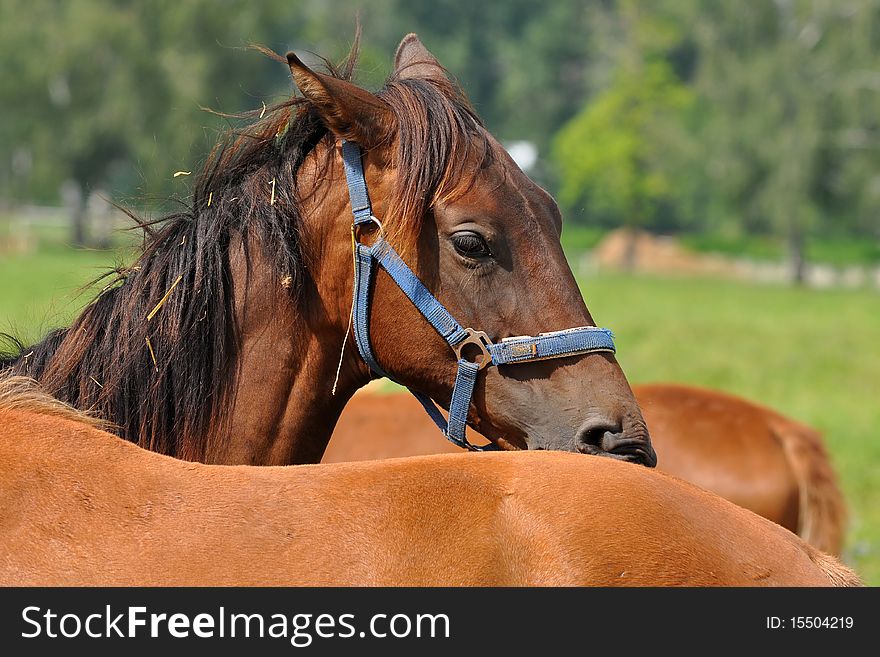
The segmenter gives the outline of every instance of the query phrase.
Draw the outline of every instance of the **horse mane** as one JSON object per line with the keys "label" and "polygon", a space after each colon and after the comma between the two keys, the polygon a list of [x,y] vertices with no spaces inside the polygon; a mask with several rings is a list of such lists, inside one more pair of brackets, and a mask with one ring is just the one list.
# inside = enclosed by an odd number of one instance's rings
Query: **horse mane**
{"label": "horse mane", "polygon": [[10,376],[0,376],[0,412],[9,411],[21,411],[30,412],[57,417],[74,421],[101,429],[107,428],[107,423],[85,411],[79,410],[57,399],[44,390],[37,381],[29,377],[12,375]]}
{"label": "horse mane", "polygon": [[[296,175],[303,161],[322,140],[334,141],[312,106],[295,96],[268,109],[262,117],[239,131],[230,131],[212,151],[195,182],[189,206],[153,222],[128,213],[144,231],[144,247],[133,265],[105,273],[107,285],[67,329],[57,329],[29,348],[7,335],[12,348],[0,355],[0,371],[33,377],[57,399],[111,421],[120,436],[154,451],[191,460],[203,460],[207,441],[224,437],[236,388],[239,337],[234,314],[230,249],[241,248],[249,272],[255,249],[269,267],[279,290],[285,290],[290,304],[298,302],[307,272],[299,246],[300,196]],[[456,85],[447,78],[422,80],[391,77],[377,95],[388,103],[397,119],[398,147],[392,161],[400,179],[389,205],[390,225],[414,235],[421,220],[438,199],[448,199],[469,183],[466,167],[487,165],[493,158],[488,134]],[[358,39],[341,68],[325,62],[331,76],[350,81],[357,59]]]}

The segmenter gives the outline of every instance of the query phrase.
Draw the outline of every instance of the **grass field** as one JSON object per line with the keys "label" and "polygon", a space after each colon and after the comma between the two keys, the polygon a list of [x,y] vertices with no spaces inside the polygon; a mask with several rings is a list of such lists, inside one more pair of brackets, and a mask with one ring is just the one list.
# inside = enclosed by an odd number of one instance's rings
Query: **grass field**
{"label": "grass field", "polygon": [[[597,323],[615,330],[621,363],[631,382],[682,381],[726,390],[767,404],[823,431],[840,476],[852,516],[845,557],[871,585],[880,585],[880,442],[877,435],[880,407],[880,294],[867,290],[809,290],[704,279],[652,278],[604,274],[581,278],[582,290]],[[54,244],[33,255],[0,255],[0,331],[10,330],[31,340],[51,326],[63,325],[90,299],[89,292],[75,297],[76,290],[121,256],[108,252],[73,251]]]}
{"label": "grass field", "polygon": [[81,289],[123,258],[123,254],[104,251],[77,250],[53,244],[31,254],[0,254],[0,332],[7,332],[31,342],[54,327],[66,325],[92,297],[97,290]]}

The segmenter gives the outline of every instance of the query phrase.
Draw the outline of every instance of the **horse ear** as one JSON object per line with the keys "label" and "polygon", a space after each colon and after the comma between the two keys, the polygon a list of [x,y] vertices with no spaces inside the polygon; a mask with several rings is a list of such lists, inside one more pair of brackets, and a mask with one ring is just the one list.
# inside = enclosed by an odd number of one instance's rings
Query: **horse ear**
{"label": "horse ear", "polygon": [[394,62],[396,77],[403,79],[429,79],[433,78],[446,79],[446,74],[445,70],[435,57],[426,48],[415,33],[410,33],[403,38],[396,51]]}
{"label": "horse ear", "polygon": [[306,100],[316,108],[325,124],[337,137],[355,142],[364,148],[368,148],[381,144],[393,130],[394,116],[387,104],[372,93],[347,81],[312,71],[292,52],[288,52],[286,56],[294,81]]}

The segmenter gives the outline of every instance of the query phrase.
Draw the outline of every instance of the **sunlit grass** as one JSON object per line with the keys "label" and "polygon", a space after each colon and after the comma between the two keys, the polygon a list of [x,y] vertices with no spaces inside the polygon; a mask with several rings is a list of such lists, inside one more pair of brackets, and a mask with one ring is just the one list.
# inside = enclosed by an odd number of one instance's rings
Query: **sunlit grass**
{"label": "sunlit grass", "polygon": [[58,247],[27,254],[0,254],[0,332],[11,333],[26,341],[33,341],[52,328],[66,325],[94,295],[96,290],[81,289],[114,265],[121,256],[109,251],[77,250]]}

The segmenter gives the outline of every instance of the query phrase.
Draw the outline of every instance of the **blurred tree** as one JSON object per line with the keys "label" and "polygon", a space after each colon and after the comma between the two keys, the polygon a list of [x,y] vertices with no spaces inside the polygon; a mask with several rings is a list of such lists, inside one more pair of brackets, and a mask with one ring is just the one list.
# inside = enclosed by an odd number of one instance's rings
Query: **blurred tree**
{"label": "blurred tree", "polygon": [[679,39],[669,33],[659,15],[652,19],[644,18],[637,2],[623,2],[617,8],[616,20],[604,34],[619,37],[608,85],[591,99],[581,112],[562,127],[556,136],[552,153],[559,177],[559,200],[575,219],[584,219],[588,214],[591,221],[612,225],[624,225],[631,230],[627,261],[630,266],[635,263],[635,227],[657,227],[666,208],[675,197],[674,173],[667,169],[665,148],[672,135],[685,140],[682,123],[694,101],[691,92],[677,77],[668,58],[664,56]]}
{"label": "blurred tree", "polygon": [[694,38],[700,61],[694,84],[708,111],[697,136],[701,146],[690,169],[712,195],[703,204],[707,227],[733,232],[773,234],[788,241],[794,281],[804,279],[807,241],[834,235],[878,236],[877,204],[880,199],[878,116],[880,97],[872,68],[878,66],[877,29],[880,25],[880,4],[875,0],[855,0],[844,5],[827,0],[765,0],[744,6],[721,3],[703,6],[695,17]]}
{"label": "blurred tree", "polygon": [[804,279],[807,241],[829,235],[879,236],[880,230],[880,105],[877,46],[880,39],[880,1],[854,0],[844,6],[831,0],[760,0],[746,4],[659,0],[651,4],[619,0],[597,15],[602,24],[588,72],[603,90],[591,96],[578,116],[560,130],[553,155],[561,176],[560,197],[564,203],[589,213],[591,221],[726,233],[775,235],[789,243],[794,281]]}
{"label": "blurred tree", "polygon": [[[540,160],[537,175],[580,219],[669,230],[698,230],[735,236],[755,233],[784,237],[791,246],[795,275],[802,274],[806,243],[826,235],[878,238],[880,227],[880,0],[757,0],[747,3],[688,0],[601,0],[541,3],[522,0],[480,4],[467,0],[379,0],[363,6],[356,0],[325,0],[321,2],[206,0],[135,2],[128,0],[71,0],[63,2],[0,1],[0,197],[56,203],[65,180],[82,190],[68,197],[83,199],[100,186],[116,198],[149,208],[173,193],[186,194],[189,178],[171,178],[174,170],[195,170],[220,131],[235,123],[201,111],[201,105],[233,113],[271,103],[294,91],[286,69],[245,48],[254,41],[280,51],[295,49],[314,64],[320,62],[309,50],[340,60],[350,46],[358,14],[365,30],[357,80],[376,89],[390,72],[392,52],[403,35],[414,30],[459,80],[491,130],[503,141],[528,140],[545,159],[553,143],[558,182]],[[88,239],[80,228],[75,240]]]}
{"label": "blurred tree", "polygon": [[[501,3],[466,0],[435,0],[429,1],[391,0],[388,11],[381,16],[387,40],[382,44],[390,53],[404,33],[414,31],[459,82],[489,129],[503,142],[531,141],[544,157],[559,126],[581,108],[589,92],[591,83],[587,64],[595,49],[596,14],[601,12],[602,1],[537,3],[530,0],[511,0]],[[373,34],[376,20],[365,22]],[[365,16],[376,18],[376,11]]]}
{"label": "blurred tree", "polygon": [[[225,121],[200,110],[202,104],[230,112],[260,108],[261,99],[284,85],[290,88],[284,67],[267,63],[264,56],[243,50],[252,41],[265,41],[283,49],[289,36],[279,36],[287,20],[295,23],[296,13],[283,2],[266,3],[258,13],[239,3],[215,3],[207,1],[139,3],[104,0],[74,0],[62,3],[30,3],[23,0],[1,0],[0,5],[0,58],[7,64],[0,73],[0,102],[4,116],[0,136],[0,189],[10,197],[54,202],[62,183],[70,180],[80,189],[73,213],[73,241],[79,245],[88,242],[84,219],[85,202],[91,190],[104,186],[116,196],[134,197],[143,206],[187,185],[172,178],[175,170],[194,170]],[[193,126],[212,126],[207,135]]]}
{"label": "blurred tree", "polygon": [[825,54],[830,44],[822,44],[829,17],[822,3],[791,0],[763,1],[736,8],[724,4],[703,8],[697,42],[701,56],[696,86],[712,107],[701,136],[708,185],[715,190],[733,223],[746,232],[768,232],[784,237],[789,244],[795,281],[803,281],[806,236],[829,216],[822,197],[822,178],[826,171],[828,104],[837,81],[827,76]]}
{"label": "blurred tree", "polygon": [[[621,223],[628,228],[655,227],[663,205],[673,198],[673,177],[663,169],[662,140],[656,138],[661,132],[678,129],[673,124],[691,102],[691,93],[674,78],[666,62],[654,61],[638,68],[619,72],[613,85],[593,100],[586,108],[559,131],[554,144],[553,154],[558,166],[560,178],[559,198],[562,205],[576,217],[589,213],[591,217],[607,224]],[[633,264],[634,249],[630,249],[629,264]]]}

